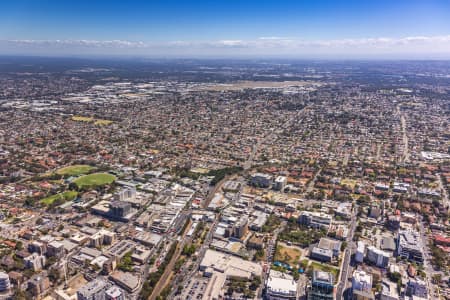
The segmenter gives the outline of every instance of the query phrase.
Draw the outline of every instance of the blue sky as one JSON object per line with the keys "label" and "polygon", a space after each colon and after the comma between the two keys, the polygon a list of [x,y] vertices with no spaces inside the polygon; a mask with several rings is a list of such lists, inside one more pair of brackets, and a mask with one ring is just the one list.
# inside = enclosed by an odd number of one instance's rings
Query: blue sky
{"label": "blue sky", "polygon": [[426,0],[366,0],[352,1],[348,0],[272,1],[259,0],[251,1],[220,0],[212,1],[177,1],[173,0],[159,1],[109,1],[61,0],[9,1],[0,1],[0,53],[49,54],[116,54],[194,56],[284,55],[306,57],[316,54],[327,56],[398,56],[405,55],[422,57],[439,56],[450,56],[450,1]]}

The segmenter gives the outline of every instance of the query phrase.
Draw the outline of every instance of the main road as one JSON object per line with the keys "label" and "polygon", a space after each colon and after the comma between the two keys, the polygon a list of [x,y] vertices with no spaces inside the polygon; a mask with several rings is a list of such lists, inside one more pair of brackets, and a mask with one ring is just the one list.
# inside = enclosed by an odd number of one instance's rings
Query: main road
{"label": "main road", "polygon": [[340,278],[336,290],[336,300],[340,300],[343,299],[343,294],[346,288],[346,283],[348,279],[351,259],[353,252],[356,247],[353,241],[353,237],[356,226],[356,218],[355,211],[357,211],[357,206],[353,210],[349,234],[346,240],[348,244],[344,252],[344,258],[341,267]]}

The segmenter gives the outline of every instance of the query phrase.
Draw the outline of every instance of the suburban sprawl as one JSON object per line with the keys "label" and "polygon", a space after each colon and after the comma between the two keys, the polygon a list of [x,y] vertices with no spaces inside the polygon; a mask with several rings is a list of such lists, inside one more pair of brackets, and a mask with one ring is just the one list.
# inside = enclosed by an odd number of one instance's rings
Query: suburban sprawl
{"label": "suburban sprawl", "polygon": [[293,299],[369,299],[392,300],[450,299],[450,62],[215,61],[183,61],[103,62],[79,60],[54,62],[30,58],[22,64],[2,63],[0,74],[0,276],[0,299],[110,300],[139,299]]}

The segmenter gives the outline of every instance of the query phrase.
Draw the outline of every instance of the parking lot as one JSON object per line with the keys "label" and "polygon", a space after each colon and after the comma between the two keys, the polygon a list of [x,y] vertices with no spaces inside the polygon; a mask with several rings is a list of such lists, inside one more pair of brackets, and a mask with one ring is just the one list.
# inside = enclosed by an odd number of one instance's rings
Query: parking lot
{"label": "parking lot", "polygon": [[192,300],[198,300],[202,299],[208,283],[208,279],[206,278],[200,277],[196,277],[187,281],[187,285],[183,290],[181,294],[181,295],[175,297],[176,300],[185,300],[183,299]]}

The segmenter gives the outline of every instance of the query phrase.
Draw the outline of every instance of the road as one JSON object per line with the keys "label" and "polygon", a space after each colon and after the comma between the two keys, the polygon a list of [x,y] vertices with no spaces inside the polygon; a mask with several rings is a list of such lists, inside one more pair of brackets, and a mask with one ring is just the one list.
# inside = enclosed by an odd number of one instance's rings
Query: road
{"label": "road", "polygon": [[[282,223],[275,230],[272,235],[272,239],[268,240],[267,246],[266,261],[266,272],[263,273],[262,282],[266,283],[268,276],[275,252],[276,243],[278,236],[279,233],[284,230],[285,226],[287,225],[287,221],[282,221]],[[262,299],[262,293],[263,289],[260,289],[258,295],[258,299]]]}
{"label": "road", "polygon": [[318,176],[319,176],[322,170],[323,169],[319,169],[318,171],[313,178],[308,184],[304,193],[304,196],[307,196],[313,189]]}
{"label": "road", "polygon": [[[166,285],[167,285],[171,275],[172,275],[174,266],[180,255],[188,239],[186,239],[186,235],[189,230],[190,226],[188,226],[181,236],[181,242],[179,242],[175,251],[170,261],[167,265],[163,274],[154,288],[152,293],[148,299],[150,300],[154,300],[162,291]],[[190,222],[189,219],[188,222]]]}
{"label": "road", "polygon": [[346,242],[348,243],[347,247],[344,252],[344,258],[341,265],[341,269],[339,281],[336,288],[336,300],[340,300],[343,299],[343,294],[346,288],[346,284],[348,280],[351,257],[356,247],[355,243],[353,241],[353,237],[356,226],[356,218],[355,211],[357,211],[356,206],[353,211],[350,228],[348,236]]}
{"label": "road", "polygon": [[422,220],[420,220],[419,225],[419,232],[422,239],[422,244],[425,248],[423,252],[424,256],[424,260],[423,265],[425,271],[427,282],[429,293],[429,295],[432,299],[437,298],[435,299],[440,299],[439,290],[439,288],[434,285],[432,280],[432,276],[438,274],[444,275],[443,272],[439,272],[435,271],[431,263],[432,259],[431,255],[429,251],[429,247],[426,245],[428,244],[426,231],[424,227],[424,224]]}
{"label": "road", "polygon": [[209,190],[208,195],[207,195],[205,200],[202,204],[203,209],[204,208],[207,208],[213,198],[218,191],[220,191],[220,190],[225,182],[233,178],[237,175],[235,174],[231,175],[227,175],[221,180],[213,187]]}
{"label": "road", "polygon": [[406,119],[405,115],[401,112],[400,108],[400,104],[398,107],[397,105],[397,114],[400,115],[401,128],[402,132],[403,146],[403,154],[401,160],[403,162],[408,162],[409,160],[409,149],[407,132],[406,123]]}
{"label": "road", "polygon": [[444,185],[442,179],[442,174],[437,174],[438,178],[438,184],[441,191],[442,189],[442,199],[444,207],[447,208],[447,212],[450,213],[450,206],[449,199],[446,187]]}

